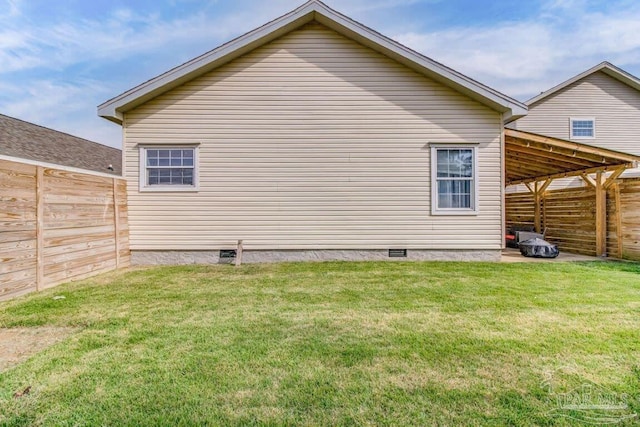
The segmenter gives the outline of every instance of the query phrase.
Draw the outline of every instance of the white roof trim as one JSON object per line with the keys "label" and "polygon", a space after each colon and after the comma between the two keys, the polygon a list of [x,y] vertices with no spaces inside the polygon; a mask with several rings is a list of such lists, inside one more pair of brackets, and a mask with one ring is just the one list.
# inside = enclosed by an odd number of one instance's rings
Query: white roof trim
{"label": "white roof trim", "polygon": [[219,47],[150,80],[98,106],[98,115],[122,125],[123,113],[167,91],[279,37],[313,20],[317,21],[328,27],[418,71],[433,79],[454,89],[497,111],[501,112],[512,120],[526,115],[527,109],[526,105],[414,51],[335,11],[318,0],[311,0],[292,11],[274,20]]}
{"label": "white roof trim", "polygon": [[640,92],[640,79],[634,76],[606,61],[605,61],[571,78],[532,98],[524,103],[529,106],[542,100],[578,81],[594,73],[601,71],[613,78],[614,78]]}

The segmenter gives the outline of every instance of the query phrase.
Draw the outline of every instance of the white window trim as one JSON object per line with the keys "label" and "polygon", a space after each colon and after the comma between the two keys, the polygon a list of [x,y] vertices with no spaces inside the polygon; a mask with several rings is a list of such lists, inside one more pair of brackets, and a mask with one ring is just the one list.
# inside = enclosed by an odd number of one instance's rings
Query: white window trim
{"label": "white window trim", "polygon": [[[430,144],[431,170],[431,215],[468,215],[478,215],[479,211],[479,201],[478,197],[479,193],[478,151],[477,144],[456,144],[444,143],[442,144]],[[472,208],[442,209],[438,208],[437,172],[437,149],[468,149],[472,150],[473,160],[473,182],[472,189],[473,193],[472,198]]]}
{"label": "white window trim", "polygon": [[[199,143],[192,143],[186,144],[176,143],[174,144],[138,144],[139,152],[139,192],[195,192],[199,191]],[[163,149],[167,150],[174,149],[185,149],[190,148],[194,149],[194,170],[193,179],[194,185],[155,185],[151,186],[147,185],[147,178],[146,155],[147,149]]]}
{"label": "white window trim", "polygon": [[[569,129],[570,139],[584,139],[591,140],[596,138],[596,121],[595,117],[569,117]],[[593,125],[593,136],[575,136],[573,133],[573,121],[592,121]]]}

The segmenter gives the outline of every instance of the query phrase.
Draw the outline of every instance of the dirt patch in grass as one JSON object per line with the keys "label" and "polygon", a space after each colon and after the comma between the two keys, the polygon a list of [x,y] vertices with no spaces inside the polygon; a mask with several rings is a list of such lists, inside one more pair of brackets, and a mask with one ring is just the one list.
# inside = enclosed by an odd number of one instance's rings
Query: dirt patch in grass
{"label": "dirt patch in grass", "polygon": [[0,328],[0,373],[26,360],[33,355],[63,340],[72,334],[78,329],[67,327],[39,327],[35,328]]}

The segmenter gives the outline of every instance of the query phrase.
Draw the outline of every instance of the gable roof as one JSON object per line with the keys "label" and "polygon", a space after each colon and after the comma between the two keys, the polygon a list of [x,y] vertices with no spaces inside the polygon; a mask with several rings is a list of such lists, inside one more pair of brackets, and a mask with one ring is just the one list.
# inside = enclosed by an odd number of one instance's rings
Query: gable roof
{"label": "gable roof", "polygon": [[532,98],[525,102],[528,107],[548,97],[578,81],[583,79],[588,76],[597,72],[602,72],[615,79],[627,85],[636,90],[640,91],[640,79],[608,62],[605,61],[571,78]]}
{"label": "gable roof", "polygon": [[[89,170],[117,175],[121,175],[122,154],[121,150],[104,145],[11,117],[0,114],[0,154],[9,156]],[[107,168],[112,164],[113,170]]]}
{"label": "gable roof", "polygon": [[315,21],[400,63],[473,99],[503,114],[506,120],[514,120],[527,114],[527,108],[524,104],[412,50],[349,18],[330,8],[318,0],[311,0],[292,11],[264,25],[196,58],[166,72],[98,106],[98,115],[122,125],[123,113],[194,78],[214,69],[307,23]]}

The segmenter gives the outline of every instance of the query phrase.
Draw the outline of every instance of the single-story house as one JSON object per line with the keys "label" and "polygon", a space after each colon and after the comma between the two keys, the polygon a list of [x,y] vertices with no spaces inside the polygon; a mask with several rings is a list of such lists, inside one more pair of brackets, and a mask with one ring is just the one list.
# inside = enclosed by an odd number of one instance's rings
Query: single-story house
{"label": "single-story house", "polygon": [[98,115],[123,126],[124,176],[127,181],[132,263],[215,262],[237,247],[244,247],[244,261],[331,259],[381,259],[393,256],[421,259],[498,260],[504,244],[504,191],[507,181],[534,182],[539,173],[520,152],[540,153],[543,160],[550,144],[555,156],[580,158],[543,168],[545,175],[579,173],[577,169],[595,169],[634,161],[607,150],[595,163],[591,151],[552,137],[539,142],[533,134],[505,129],[503,124],[526,116],[526,105],[415,52],[320,3],[312,0],[282,17],[144,83],[98,106]]}
{"label": "single-story house", "polygon": [[0,155],[29,160],[54,164],[116,175],[122,175],[122,151],[118,149],[31,123],[15,118],[0,114]]}

